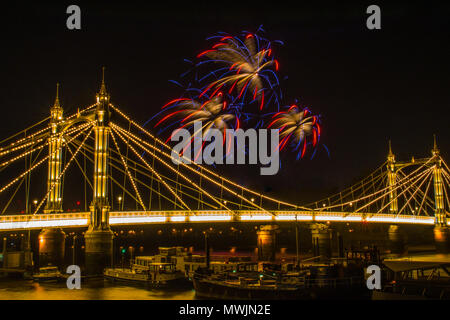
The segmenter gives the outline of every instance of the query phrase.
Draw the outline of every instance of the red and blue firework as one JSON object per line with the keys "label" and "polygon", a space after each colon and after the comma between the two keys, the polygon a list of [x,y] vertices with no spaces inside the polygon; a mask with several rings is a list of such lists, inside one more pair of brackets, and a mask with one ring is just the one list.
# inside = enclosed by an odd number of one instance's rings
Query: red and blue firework
{"label": "red and blue firework", "polygon": [[274,56],[274,44],[282,44],[282,41],[270,41],[259,34],[264,31],[261,27],[255,33],[244,31],[238,36],[233,36],[222,32],[207,39],[216,41],[210,48],[198,54],[195,62],[184,60],[191,63],[192,68],[183,74],[181,78],[185,84],[175,81],[170,81],[184,89],[184,94],[179,98],[171,101],[162,107],[162,110],[148,121],[157,118],[158,122],[153,126],[159,129],[159,134],[169,129],[175,129],[167,141],[179,130],[184,128],[192,132],[194,122],[201,121],[203,134],[207,134],[210,129],[220,129],[224,134],[224,144],[226,139],[225,133],[227,128],[236,129],[243,127],[259,127],[276,128],[280,130],[279,150],[287,150],[289,145],[297,155],[297,159],[303,158],[309,146],[313,148],[312,158],[315,155],[320,138],[320,121],[319,116],[311,114],[308,108],[301,109],[295,105],[284,107],[285,111],[280,111],[280,104],[283,99],[278,76],[279,66],[278,60]]}
{"label": "red and blue firework", "polygon": [[226,92],[234,97],[234,103],[241,102],[245,104],[257,103],[259,110],[274,104],[278,111],[282,94],[280,88],[280,83],[277,74],[279,67],[279,63],[274,57],[272,48],[274,43],[282,43],[279,41],[272,42],[262,37],[258,33],[243,32],[242,36],[232,36],[228,34],[221,33],[208,39],[218,40],[211,48],[200,53],[196,57],[201,60],[195,67],[206,66],[214,69],[198,80],[200,84],[204,84],[200,96],[207,94],[213,96],[221,91]]}
{"label": "red and blue firework", "polygon": [[313,115],[308,108],[300,109],[297,105],[293,105],[285,108],[287,110],[275,113],[272,118],[268,128],[278,128],[280,140],[278,147],[280,151],[284,149],[289,144],[297,154],[297,159],[303,158],[309,145],[314,149],[313,156],[314,156],[321,134],[320,120],[319,116]]}

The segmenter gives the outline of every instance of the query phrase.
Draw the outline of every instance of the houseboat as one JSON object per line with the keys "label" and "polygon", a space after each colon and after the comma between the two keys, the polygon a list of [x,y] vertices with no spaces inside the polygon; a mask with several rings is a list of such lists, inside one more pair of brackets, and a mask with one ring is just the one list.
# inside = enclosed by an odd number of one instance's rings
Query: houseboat
{"label": "houseboat", "polygon": [[32,277],[34,281],[39,282],[56,282],[61,281],[65,279],[61,273],[59,272],[58,267],[54,266],[49,266],[45,267],[40,268],[38,273],[34,273]]}
{"label": "houseboat", "polygon": [[109,280],[135,283],[142,284],[154,287],[162,287],[179,286],[185,284],[186,280],[184,274],[176,269],[174,263],[157,263],[147,259],[136,259],[138,264],[132,264],[131,269],[119,268],[107,268],[104,272],[104,277]]}
{"label": "houseboat", "polygon": [[134,263],[135,268],[140,269],[146,269],[145,264],[149,262],[160,263],[171,263],[175,265],[175,269],[183,273],[187,279],[192,279],[194,273],[198,268],[202,267],[206,267],[206,257],[201,255],[196,255],[186,252],[185,248],[181,247],[159,247],[158,249],[159,253],[155,255],[151,256],[136,256]]}
{"label": "houseboat", "polygon": [[220,272],[214,272],[214,268],[204,268],[197,271],[194,276],[193,283],[197,297],[215,299],[227,299],[252,300],[256,299],[277,300],[301,299],[305,300],[314,299],[370,299],[370,294],[365,284],[363,272],[349,273],[344,270],[342,265],[326,264],[311,265],[291,271],[284,271],[282,267],[278,268],[265,268],[264,264],[253,262],[241,262],[231,269]]}
{"label": "houseboat", "polygon": [[105,270],[104,275],[106,279],[131,282],[143,283],[154,286],[165,286],[174,285],[179,286],[188,285],[188,280],[192,278],[195,271],[200,267],[206,266],[206,258],[202,256],[186,253],[183,247],[158,247],[159,254],[151,256],[138,256],[132,261],[130,269],[120,268],[109,268]]}

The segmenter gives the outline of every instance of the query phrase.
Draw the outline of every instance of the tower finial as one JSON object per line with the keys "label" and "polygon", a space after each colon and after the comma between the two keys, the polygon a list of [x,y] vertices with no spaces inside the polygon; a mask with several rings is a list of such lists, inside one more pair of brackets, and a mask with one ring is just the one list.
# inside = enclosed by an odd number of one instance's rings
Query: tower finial
{"label": "tower finial", "polygon": [[105,102],[107,105],[109,102],[109,95],[106,90],[105,79],[105,67],[102,67],[102,79],[100,91],[98,92],[96,96],[97,98],[97,102]]}
{"label": "tower finial", "polygon": [[389,138],[388,143],[388,154],[387,158],[389,162],[395,162],[395,157],[392,151],[391,145],[391,141]]}
{"label": "tower finial", "polygon": [[60,107],[59,98],[59,83],[57,83],[56,86],[56,96],[54,106],[54,108],[56,108]]}
{"label": "tower finial", "polygon": [[432,154],[433,156],[438,155],[439,155],[439,150],[437,146],[436,137],[435,133],[434,135],[433,133],[433,145]]}
{"label": "tower finial", "polygon": [[106,92],[105,79],[104,81],[105,72],[105,68],[103,65],[102,70],[102,80],[100,93],[101,93],[105,94]]}

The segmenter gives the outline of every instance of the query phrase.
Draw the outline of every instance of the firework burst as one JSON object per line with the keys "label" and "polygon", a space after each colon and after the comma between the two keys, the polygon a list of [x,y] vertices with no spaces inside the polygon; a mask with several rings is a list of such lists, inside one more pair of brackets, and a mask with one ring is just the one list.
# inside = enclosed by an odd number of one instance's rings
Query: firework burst
{"label": "firework burst", "polygon": [[[297,159],[303,158],[309,146],[313,149],[312,158],[315,155],[320,138],[319,116],[311,114],[307,108],[301,109],[295,105],[285,108],[280,113],[280,104],[283,98],[278,77],[279,62],[274,58],[273,45],[281,41],[270,41],[260,36],[259,32],[264,30],[260,27],[256,33],[244,32],[238,36],[233,36],[226,33],[220,33],[207,39],[216,41],[211,48],[198,54],[195,61],[185,60],[192,65],[190,70],[181,75],[182,82],[172,81],[176,85],[184,89],[182,96],[166,104],[160,111],[145,123],[158,119],[155,127],[159,127],[159,135],[170,128],[175,129],[167,140],[171,140],[172,136],[182,129],[186,129],[193,133],[192,143],[196,139],[197,131],[201,131],[203,135],[207,135],[211,129],[219,129],[223,134],[223,142],[230,141],[227,136],[227,129],[237,129],[243,126],[257,128],[278,128],[280,133],[279,150],[286,150],[288,145],[297,155]],[[202,123],[201,127],[194,126],[198,122]],[[327,150],[326,145],[321,145]],[[256,109],[251,109],[254,105]]]}
{"label": "firework burst", "polygon": [[[319,123],[319,117],[310,113],[309,109],[305,108],[302,110],[295,105],[291,105],[286,111],[280,111],[272,116],[272,121],[268,126],[268,128],[278,128],[279,130],[280,141],[278,147],[281,152],[289,143],[297,154],[297,159],[301,158],[305,155],[308,145],[312,145],[313,149],[315,149],[320,139],[321,129]],[[312,137],[311,142],[307,142],[307,137]]]}
{"label": "firework burst", "polygon": [[[200,96],[207,94],[213,96],[220,90],[225,90],[230,94],[234,94],[237,100],[253,102],[258,101],[260,110],[273,101],[279,108],[279,100],[281,95],[278,91],[279,85],[279,81],[276,73],[279,68],[279,64],[277,60],[273,58],[272,49],[272,42],[257,35],[252,33],[247,33],[242,37],[226,35],[220,35],[219,42],[215,43],[211,48],[197,55],[198,59],[207,59],[197,64],[197,66],[212,62],[219,67],[210,72],[200,80],[201,82],[206,80],[210,83],[203,87],[202,92]],[[212,77],[217,80],[209,80]]]}

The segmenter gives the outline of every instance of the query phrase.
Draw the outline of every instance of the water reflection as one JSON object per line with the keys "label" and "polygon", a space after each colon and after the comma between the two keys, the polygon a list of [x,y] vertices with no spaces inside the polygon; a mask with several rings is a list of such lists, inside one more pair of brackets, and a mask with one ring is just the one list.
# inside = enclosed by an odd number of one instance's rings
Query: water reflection
{"label": "water reflection", "polygon": [[187,290],[177,290],[173,289],[169,290],[154,289],[117,284],[102,280],[96,280],[82,283],[80,290],[69,290],[64,282],[60,283],[37,283],[30,280],[9,280],[0,282],[0,300],[191,300],[195,298],[195,292],[193,289]]}

